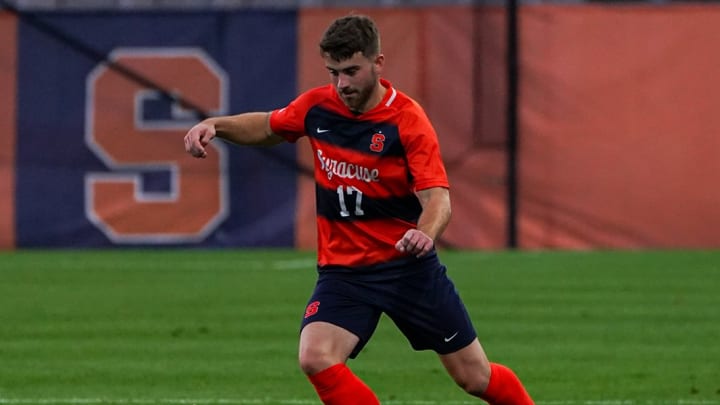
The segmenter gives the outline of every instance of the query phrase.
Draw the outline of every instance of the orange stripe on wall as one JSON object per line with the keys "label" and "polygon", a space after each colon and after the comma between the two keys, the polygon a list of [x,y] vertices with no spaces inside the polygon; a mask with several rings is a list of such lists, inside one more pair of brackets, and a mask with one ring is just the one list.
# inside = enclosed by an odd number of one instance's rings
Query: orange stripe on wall
{"label": "orange stripe on wall", "polygon": [[521,20],[523,71],[522,75],[520,171],[521,245],[526,248],[717,248],[720,244],[720,135],[720,115],[716,114],[720,100],[719,55],[715,47],[720,36],[720,10],[717,6],[627,7],[585,6],[535,6],[524,8]]}
{"label": "orange stripe on wall", "polygon": [[[711,47],[720,37],[720,9],[716,6],[668,6],[536,5],[521,9],[521,50],[519,238],[522,248],[717,248],[720,244],[720,187],[716,187],[720,165],[720,116],[715,112],[720,104],[720,81],[717,77],[720,55]],[[454,218],[443,236],[450,244],[462,248],[502,248],[506,216],[505,199],[505,149],[482,143],[487,140],[497,143],[504,139],[505,71],[504,13],[501,8],[437,7],[433,8],[357,10],[375,18],[380,29],[387,62],[384,76],[424,106],[438,133],[451,184]],[[328,23],[350,9],[302,10],[299,28],[299,90],[303,90],[328,81],[320,61],[316,44]],[[302,178],[298,214],[298,247],[314,244],[314,196],[311,180]],[[305,164],[312,165],[311,155],[300,149]]]}
{"label": "orange stripe on wall", "polygon": [[11,249],[15,247],[14,222],[15,208],[15,172],[16,116],[16,91],[17,55],[16,51],[17,37],[17,21],[15,16],[0,12],[0,146],[0,249]]}

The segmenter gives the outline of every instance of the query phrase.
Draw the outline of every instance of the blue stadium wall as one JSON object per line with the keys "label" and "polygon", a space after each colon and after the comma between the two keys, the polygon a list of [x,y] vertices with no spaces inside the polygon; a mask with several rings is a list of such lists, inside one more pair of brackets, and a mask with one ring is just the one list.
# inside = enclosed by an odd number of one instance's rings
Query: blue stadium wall
{"label": "blue stadium wall", "polygon": [[111,69],[102,56],[194,103],[208,114],[270,110],[284,105],[296,95],[296,13],[292,11],[240,11],[219,13],[169,12],[122,13],[82,12],[37,14],[17,20],[17,83],[15,175],[13,237],[5,237],[16,247],[94,247],[156,245],[231,246],[292,246],[294,242],[294,215],[296,178],[294,145],[283,145],[268,152],[262,149],[240,148],[216,142],[210,160],[194,162],[183,153],[183,134],[200,116],[145,86]]}
{"label": "blue stadium wall", "polygon": [[[441,245],[467,249],[503,249],[507,240],[506,65],[506,14],[502,6],[466,6],[438,7],[318,8],[171,12],[70,11],[21,14],[0,11],[0,249],[88,247],[290,247],[315,248],[314,181],[306,175],[314,163],[306,141],[269,148],[241,148],[214,141],[207,159],[194,159],[184,152],[182,136],[200,117],[187,102],[208,115],[275,109],[286,105],[300,91],[329,82],[316,46],[328,22],[351,11],[372,15],[383,35],[384,77],[424,106],[439,136],[451,186],[454,218],[442,236]],[[545,4],[523,5],[519,11],[520,70],[517,126],[519,130],[517,216],[519,246],[524,249],[717,248],[720,244],[720,188],[715,186],[720,168],[720,123],[714,112],[720,103],[720,81],[716,73],[720,58],[712,42],[696,38],[720,38],[720,8],[717,4],[681,5]],[[139,75],[133,81],[101,59]],[[151,89],[156,85],[171,92],[170,99]]]}

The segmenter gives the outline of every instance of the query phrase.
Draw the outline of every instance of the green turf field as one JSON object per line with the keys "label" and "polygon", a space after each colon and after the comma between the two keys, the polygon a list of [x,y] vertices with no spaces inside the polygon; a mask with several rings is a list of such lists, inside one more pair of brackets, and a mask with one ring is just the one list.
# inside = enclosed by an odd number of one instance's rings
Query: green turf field
{"label": "green turf field", "polygon": [[[0,404],[318,404],[313,391],[296,365],[297,327],[315,279],[314,254],[288,251],[145,251],[25,251],[0,254]],[[489,357],[514,368],[538,403],[555,405],[720,404],[720,252],[596,252],[490,253],[442,251],[441,255],[467,304]],[[455,387],[431,352],[413,352],[389,320],[384,318],[373,340],[351,366],[377,393],[384,404],[446,405],[478,403]]]}

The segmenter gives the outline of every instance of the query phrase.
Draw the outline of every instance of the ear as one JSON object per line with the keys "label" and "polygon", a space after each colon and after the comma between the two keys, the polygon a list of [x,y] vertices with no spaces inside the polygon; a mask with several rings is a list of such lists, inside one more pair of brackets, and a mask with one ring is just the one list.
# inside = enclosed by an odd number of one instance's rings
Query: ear
{"label": "ear", "polygon": [[373,63],[375,67],[376,72],[379,73],[381,72],[384,66],[385,58],[384,59],[384,54],[378,54],[375,58]]}

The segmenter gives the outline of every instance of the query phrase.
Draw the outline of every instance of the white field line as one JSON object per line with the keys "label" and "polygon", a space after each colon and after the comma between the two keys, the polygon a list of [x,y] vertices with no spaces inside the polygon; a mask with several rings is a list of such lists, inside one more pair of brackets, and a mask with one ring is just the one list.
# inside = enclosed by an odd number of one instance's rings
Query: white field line
{"label": "white field line", "polygon": [[317,261],[313,258],[302,258],[298,259],[287,259],[267,261],[252,260],[244,261],[239,265],[243,270],[262,271],[272,270],[281,271],[302,269],[306,269],[312,271],[316,271]]}
{"label": "white field line", "polygon": [[280,260],[272,261],[272,268],[278,270],[286,270],[307,269],[313,271],[316,269],[316,259],[310,259],[304,258],[302,259]]}
{"label": "white field line", "polygon": [[[77,397],[55,398],[42,397],[32,398],[0,398],[0,405],[133,405],[312,405],[320,404],[318,400],[296,399],[262,398],[230,398],[208,399],[182,398],[87,398]],[[714,400],[699,400],[679,399],[677,400],[647,400],[643,401],[627,400],[575,400],[537,401],[536,405],[720,405],[720,401]],[[383,405],[473,405],[482,404],[482,401],[444,401],[440,402],[432,400],[392,400],[383,402]]]}

